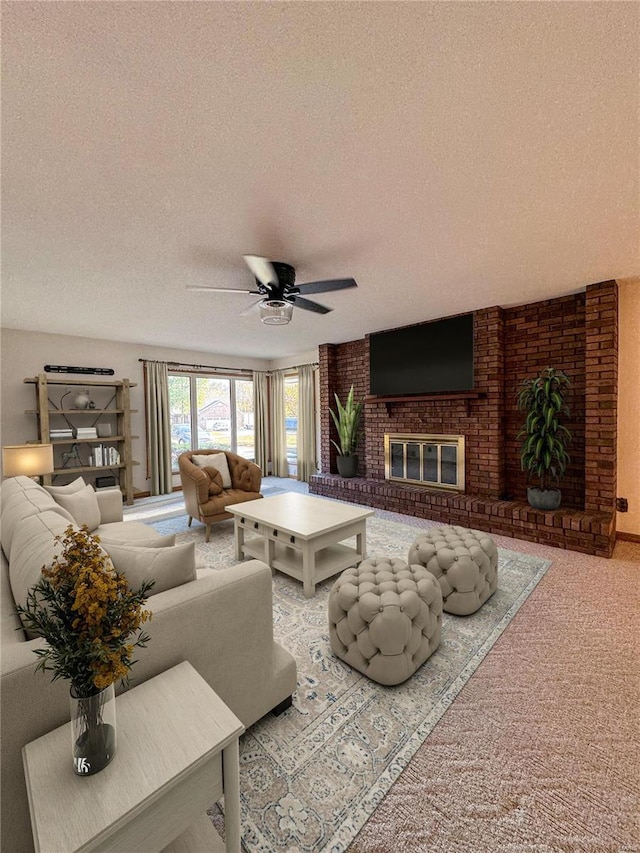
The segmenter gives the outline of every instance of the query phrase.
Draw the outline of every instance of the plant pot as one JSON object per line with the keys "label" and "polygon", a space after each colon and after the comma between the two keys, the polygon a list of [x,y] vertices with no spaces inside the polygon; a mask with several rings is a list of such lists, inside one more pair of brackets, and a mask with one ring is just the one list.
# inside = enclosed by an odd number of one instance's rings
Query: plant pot
{"label": "plant pot", "polygon": [[358,455],[344,456],[337,455],[336,459],[336,463],[339,474],[345,478],[352,478],[356,476],[358,461]]}
{"label": "plant pot", "polygon": [[542,510],[555,510],[560,506],[561,500],[561,491],[558,489],[547,489],[543,490],[536,487],[531,487],[527,489],[527,495],[528,501],[531,507]]}
{"label": "plant pot", "polygon": [[89,697],[78,697],[72,685],[70,692],[71,714],[71,732],[73,767],[75,773],[82,776],[93,775],[106,767],[114,757],[116,749],[116,724],[115,691],[113,684],[103,690]]}

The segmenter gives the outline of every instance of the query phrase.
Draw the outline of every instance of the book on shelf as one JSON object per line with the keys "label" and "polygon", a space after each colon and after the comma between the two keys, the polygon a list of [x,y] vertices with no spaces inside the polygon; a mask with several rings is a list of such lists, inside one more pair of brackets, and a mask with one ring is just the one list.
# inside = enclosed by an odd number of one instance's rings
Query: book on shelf
{"label": "book on shelf", "polygon": [[120,452],[114,447],[101,445],[95,445],[91,459],[91,464],[95,467],[106,467],[118,465],[120,464],[121,460]]}
{"label": "book on shelf", "polygon": [[74,438],[72,429],[56,429],[54,430],[50,430],[49,435],[50,439],[61,438]]}

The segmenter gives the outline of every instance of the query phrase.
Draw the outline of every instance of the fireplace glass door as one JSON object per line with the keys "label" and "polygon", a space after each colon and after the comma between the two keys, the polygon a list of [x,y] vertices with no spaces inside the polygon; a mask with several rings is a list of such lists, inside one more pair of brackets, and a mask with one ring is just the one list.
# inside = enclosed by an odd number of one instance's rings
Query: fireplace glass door
{"label": "fireplace glass door", "polygon": [[385,477],[390,480],[411,483],[435,488],[464,491],[464,436],[439,436],[385,435]]}

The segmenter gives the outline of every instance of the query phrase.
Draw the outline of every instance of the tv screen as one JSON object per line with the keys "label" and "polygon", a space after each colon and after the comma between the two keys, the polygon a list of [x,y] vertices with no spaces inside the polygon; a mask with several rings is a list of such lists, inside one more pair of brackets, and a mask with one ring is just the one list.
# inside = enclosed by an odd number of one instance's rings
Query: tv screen
{"label": "tv screen", "polygon": [[370,335],[370,394],[378,396],[386,396],[465,391],[474,390],[474,320],[473,313],[422,324]]}

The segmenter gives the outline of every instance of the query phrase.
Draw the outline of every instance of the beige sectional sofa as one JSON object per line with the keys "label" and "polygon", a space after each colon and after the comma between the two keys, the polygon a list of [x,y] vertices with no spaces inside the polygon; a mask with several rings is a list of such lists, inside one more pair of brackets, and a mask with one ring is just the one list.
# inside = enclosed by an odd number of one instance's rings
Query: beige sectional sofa
{"label": "beige sectional sofa", "polygon": [[[198,570],[197,578],[150,596],[147,603],[154,616],[145,627],[151,638],[147,648],[137,650],[137,661],[132,672],[132,687],[187,659],[242,721],[248,727],[275,707],[286,707],[296,686],[296,666],[293,657],[273,640],[271,572],[261,561],[249,561],[221,571]],[[47,491],[25,476],[5,480],[0,491],[0,505],[2,509],[0,587],[1,802],[0,849],[17,853],[33,849],[21,753],[23,745],[69,720],[69,684],[61,680],[51,683],[49,673],[34,672],[37,659],[32,651],[45,643],[42,639],[27,639],[14,608],[14,591],[18,597],[35,565],[41,569],[43,556],[51,552],[53,537],[65,530],[72,516]],[[118,490],[96,492],[101,522],[95,532],[109,542],[145,542],[156,532],[141,523],[122,520],[122,499]],[[70,764],[60,772],[72,772]]]}

